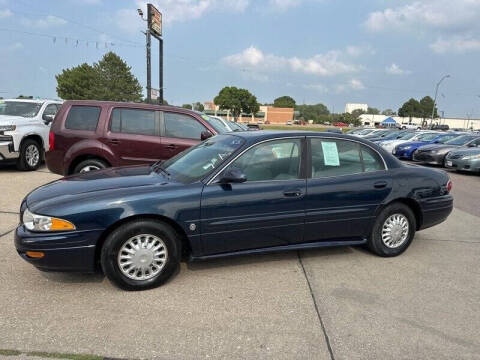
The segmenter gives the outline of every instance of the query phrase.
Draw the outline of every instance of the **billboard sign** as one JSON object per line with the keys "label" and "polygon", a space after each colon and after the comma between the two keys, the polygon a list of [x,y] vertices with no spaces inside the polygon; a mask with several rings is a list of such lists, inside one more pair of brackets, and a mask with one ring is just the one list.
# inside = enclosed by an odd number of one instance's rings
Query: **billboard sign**
{"label": "billboard sign", "polygon": [[155,8],[151,3],[147,4],[148,18],[148,26],[153,36],[161,37],[162,35],[162,15],[159,10]]}

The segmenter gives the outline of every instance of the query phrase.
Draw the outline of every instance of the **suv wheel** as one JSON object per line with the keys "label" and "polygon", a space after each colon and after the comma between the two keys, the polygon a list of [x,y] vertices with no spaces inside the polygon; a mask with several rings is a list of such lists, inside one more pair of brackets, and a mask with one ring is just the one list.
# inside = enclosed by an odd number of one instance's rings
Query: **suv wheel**
{"label": "suv wheel", "polygon": [[107,163],[99,159],[88,159],[79,163],[74,169],[74,174],[88,172],[103,169],[108,167]]}
{"label": "suv wheel", "polygon": [[20,156],[17,161],[17,169],[24,171],[32,171],[37,169],[40,165],[41,160],[43,156],[43,152],[41,147],[36,140],[28,139],[23,141],[21,145],[20,152]]}
{"label": "suv wheel", "polygon": [[387,257],[397,256],[404,252],[408,247],[413,239],[415,233],[416,225],[415,217],[411,209],[407,206],[401,203],[393,203],[385,208],[378,216],[375,223],[370,237],[367,244],[371,251],[380,256]]}
{"label": "suv wheel", "polygon": [[123,290],[147,290],[162,285],[172,276],[178,267],[181,251],[181,243],[176,232],[169,226],[161,222],[149,220],[137,220],[125,224],[119,227],[108,236],[102,248],[101,255],[101,266],[108,279]]}

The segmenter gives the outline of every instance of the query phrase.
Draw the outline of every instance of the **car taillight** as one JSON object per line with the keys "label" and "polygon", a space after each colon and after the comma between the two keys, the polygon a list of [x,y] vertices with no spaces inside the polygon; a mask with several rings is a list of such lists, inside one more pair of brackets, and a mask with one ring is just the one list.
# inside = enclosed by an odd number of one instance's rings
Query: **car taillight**
{"label": "car taillight", "polygon": [[446,188],[447,186],[447,191],[450,192],[452,188],[452,181],[450,180],[448,180],[447,184]]}
{"label": "car taillight", "polygon": [[54,149],[54,145],[55,137],[53,132],[51,130],[49,133],[49,151],[53,151]]}

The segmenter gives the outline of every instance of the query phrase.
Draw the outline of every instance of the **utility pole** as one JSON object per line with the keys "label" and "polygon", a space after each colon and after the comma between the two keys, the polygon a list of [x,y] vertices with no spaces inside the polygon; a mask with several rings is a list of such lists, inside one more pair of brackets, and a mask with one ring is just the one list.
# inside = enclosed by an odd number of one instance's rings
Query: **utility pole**
{"label": "utility pole", "polygon": [[149,28],[145,33],[146,37],[146,47],[147,67],[147,103],[151,103],[151,73],[151,36]]}
{"label": "utility pole", "polygon": [[164,96],[163,77],[163,37],[159,37],[159,104],[163,105],[164,100]]}
{"label": "utility pole", "polygon": [[432,113],[431,117],[430,126],[432,125],[434,116],[435,109],[437,96],[438,95],[438,91],[439,87],[443,80],[450,77],[450,75],[444,75],[436,85],[436,89],[435,94],[434,101],[432,109]]}

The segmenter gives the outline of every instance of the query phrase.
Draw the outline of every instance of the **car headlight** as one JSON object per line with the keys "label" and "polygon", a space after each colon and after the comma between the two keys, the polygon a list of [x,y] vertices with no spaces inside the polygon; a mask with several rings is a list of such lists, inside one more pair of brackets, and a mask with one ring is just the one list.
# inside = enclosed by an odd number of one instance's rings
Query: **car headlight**
{"label": "car headlight", "polygon": [[50,231],[66,231],[75,230],[75,226],[69,221],[53,217],[35,214],[26,209],[23,214],[22,221],[26,228],[31,231],[43,231],[41,232]]}
{"label": "car headlight", "polygon": [[15,131],[16,129],[16,125],[0,125],[0,131]]}
{"label": "car headlight", "polygon": [[462,160],[473,160],[480,159],[480,154],[476,154],[474,155],[467,155],[462,157]]}
{"label": "car headlight", "polygon": [[401,149],[403,150],[408,150],[412,148],[412,146],[406,146]]}

